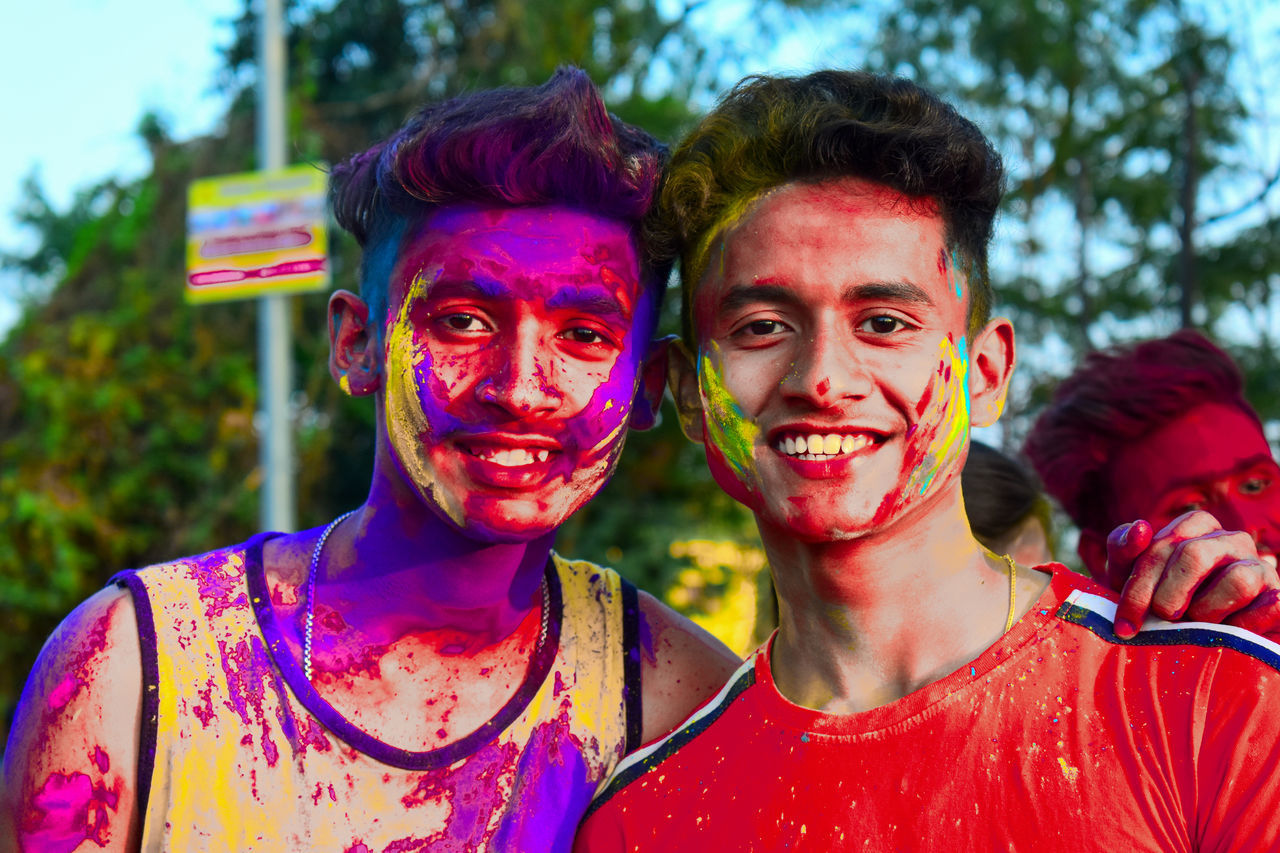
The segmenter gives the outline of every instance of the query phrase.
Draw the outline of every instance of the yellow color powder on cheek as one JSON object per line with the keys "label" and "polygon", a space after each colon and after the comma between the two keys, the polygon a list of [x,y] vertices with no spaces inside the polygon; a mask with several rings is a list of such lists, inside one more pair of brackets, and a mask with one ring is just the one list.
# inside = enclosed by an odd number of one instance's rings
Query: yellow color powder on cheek
{"label": "yellow color powder on cheek", "polygon": [[429,359],[426,350],[415,346],[415,330],[409,315],[414,299],[420,297],[427,284],[419,277],[414,281],[400,307],[387,336],[385,414],[386,430],[397,457],[420,494],[436,503],[459,527],[463,526],[462,509],[454,497],[437,488],[435,477],[426,464],[423,435],[429,435],[429,423],[418,398],[417,371]]}
{"label": "yellow color powder on cheek", "polygon": [[[961,337],[958,347],[948,336],[940,342],[941,362],[944,368],[942,377],[935,375],[934,384],[943,383],[929,410],[928,419],[936,418],[925,454],[912,473],[903,494],[904,500],[915,494],[925,494],[941,473],[957,460],[967,443],[970,424],[969,397],[967,384],[968,358],[965,338]],[[920,428],[925,428],[923,419]]]}
{"label": "yellow color powder on cheek", "polygon": [[[698,375],[700,389],[707,416],[708,440],[719,449],[736,476],[745,482],[754,471],[754,445],[760,431],[758,426],[746,417],[726,387],[713,359],[707,350],[700,351]],[[718,346],[713,341],[707,346],[718,355]]]}

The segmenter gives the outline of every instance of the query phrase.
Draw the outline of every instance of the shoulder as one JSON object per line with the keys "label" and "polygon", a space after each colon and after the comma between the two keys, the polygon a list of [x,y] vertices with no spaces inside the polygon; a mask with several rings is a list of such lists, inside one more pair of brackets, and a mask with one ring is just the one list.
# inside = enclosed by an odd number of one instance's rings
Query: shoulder
{"label": "shoulder", "polygon": [[[1229,625],[1197,622],[1171,622],[1154,617],[1147,617],[1135,636],[1123,640],[1115,635],[1114,624],[1117,604],[1115,594],[1077,575],[1057,614],[1060,619],[1083,628],[1103,642],[1138,653],[1142,650],[1154,651],[1169,647],[1184,647],[1217,650],[1214,655],[1249,669],[1268,670],[1280,677],[1280,645],[1250,631]],[[1055,585],[1059,584],[1059,575],[1055,573]],[[1064,569],[1063,575],[1072,574]]]}
{"label": "shoulder", "polygon": [[[740,746],[753,732],[752,714],[759,712],[756,670],[760,664],[762,652],[757,651],[738,667],[715,693],[668,733],[647,743],[622,759],[591,803],[584,818],[575,851],[617,849],[618,839],[642,825],[644,833],[654,828],[653,816],[670,791],[678,791],[686,784],[696,787],[705,784],[708,772],[717,762],[715,756],[728,744]],[[741,701],[749,696],[756,696],[744,706]]]}
{"label": "shoulder", "polygon": [[670,731],[687,718],[692,711],[718,691],[741,664],[741,659],[711,634],[642,590],[639,595],[640,627],[638,640],[641,653],[641,678],[644,714],[643,741],[647,742]]}
{"label": "shoulder", "polygon": [[4,822],[18,838],[35,847],[56,822],[67,821],[94,805],[100,816],[89,836],[105,849],[127,849],[136,827],[134,803],[142,696],[142,667],[135,608],[129,591],[112,585],[93,596],[69,615],[47,641],[23,691],[4,756]]}

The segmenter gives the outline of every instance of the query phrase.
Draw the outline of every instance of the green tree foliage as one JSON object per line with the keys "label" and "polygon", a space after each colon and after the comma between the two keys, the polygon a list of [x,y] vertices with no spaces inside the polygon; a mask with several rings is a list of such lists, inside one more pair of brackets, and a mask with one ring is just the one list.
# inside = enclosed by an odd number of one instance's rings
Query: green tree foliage
{"label": "green tree foliage", "polygon": [[[1017,259],[994,265],[1001,306],[1012,314],[1025,342],[1057,344],[1023,361],[1021,412],[1014,410],[1010,441],[1020,438],[1033,411],[1082,350],[1126,339],[1156,335],[1192,324],[1219,331],[1248,366],[1270,364],[1274,360],[1266,320],[1245,333],[1218,325],[1233,304],[1272,307],[1278,269],[1272,237],[1280,224],[1265,204],[1278,167],[1244,147],[1242,134],[1266,104],[1242,94],[1248,74],[1239,40],[1247,34],[1249,3],[1193,5],[1172,0],[1066,0],[1010,3],[999,0],[905,0],[883,9],[877,61],[942,91],[992,135],[1011,166],[1012,179],[998,242],[1015,245]],[[1253,388],[1258,406],[1270,417],[1280,416],[1280,397],[1255,392],[1276,387],[1272,378],[1258,377]],[[1260,338],[1260,357],[1247,347]]]}
{"label": "green tree foliage", "polygon": [[[226,53],[224,86],[232,97],[221,129],[209,138],[174,142],[154,115],[143,118],[138,129],[153,158],[151,174],[132,183],[109,181],[82,191],[67,211],[53,209],[33,176],[18,218],[37,238],[34,251],[0,256],[2,265],[23,275],[28,295],[22,319],[0,346],[0,622],[0,735],[4,734],[20,686],[43,640],[61,618],[118,570],[242,541],[257,528],[256,307],[248,302],[191,307],[182,300],[186,187],[195,178],[254,169],[254,19],[247,1]],[[690,99],[721,83],[708,58],[747,53],[764,29],[735,43],[699,34],[693,24],[717,4],[696,0],[683,8],[654,0],[357,0],[292,4],[289,13],[289,129],[294,161],[336,161],[394,130],[414,107],[428,99],[478,87],[539,82],[566,61],[588,68],[619,115],[671,138],[693,113]],[[604,498],[565,529],[560,545],[569,553],[611,559],[643,583],[659,590],[673,573],[668,543],[698,535],[749,539],[749,521],[711,482],[697,449],[683,440],[671,418],[656,430],[636,437]],[[373,452],[372,404],[343,396],[328,376],[325,298],[318,294],[293,300],[299,512],[303,525],[317,525],[364,500]],[[355,287],[355,242],[339,238],[333,260],[335,286]],[[813,0],[755,0],[752,7],[776,9],[766,20],[776,24],[790,7],[818,4]],[[676,298],[671,298],[664,322],[673,329]]]}

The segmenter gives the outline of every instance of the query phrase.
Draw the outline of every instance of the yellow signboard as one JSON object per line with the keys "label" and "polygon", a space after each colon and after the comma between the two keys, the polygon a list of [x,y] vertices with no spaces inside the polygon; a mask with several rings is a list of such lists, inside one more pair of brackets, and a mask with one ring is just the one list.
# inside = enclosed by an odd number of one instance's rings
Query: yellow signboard
{"label": "yellow signboard", "polygon": [[326,223],[326,173],[314,165],[306,164],[268,172],[252,172],[199,180],[191,184],[188,195],[186,296],[189,302],[201,303],[325,289],[329,282],[328,245]]}

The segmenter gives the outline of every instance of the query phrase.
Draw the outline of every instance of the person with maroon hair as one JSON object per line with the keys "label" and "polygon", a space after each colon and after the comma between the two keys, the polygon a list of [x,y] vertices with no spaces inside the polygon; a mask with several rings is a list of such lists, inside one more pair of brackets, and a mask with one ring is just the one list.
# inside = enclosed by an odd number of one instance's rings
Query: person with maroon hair
{"label": "person with maroon hair", "polygon": [[[1274,582],[1276,555],[1280,548],[1280,472],[1257,414],[1244,397],[1241,371],[1228,355],[1198,332],[1184,329],[1165,338],[1089,353],[1073,374],[1059,384],[1047,409],[1038,417],[1024,448],[1047,488],[1080,528],[1078,553],[1092,576],[1120,591],[1130,576],[1107,568],[1108,537],[1135,547],[1195,510],[1207,511],[1226,529],[1251,535],[1261,556],[1256,583]],[[1161,616],[1222,619],[1230,614],[1194,602],[1187,613],[1156,594],[1152,609]],[[1254,628],[1252,608],[1226,618],[1227,623]],[[1230,583],[1248,583],[1248,577],[1236,572]]]}

